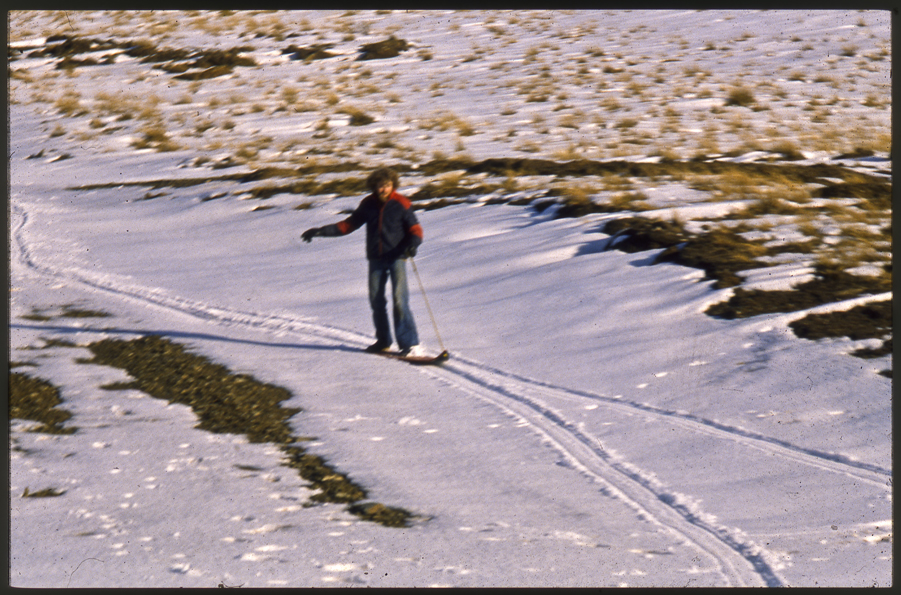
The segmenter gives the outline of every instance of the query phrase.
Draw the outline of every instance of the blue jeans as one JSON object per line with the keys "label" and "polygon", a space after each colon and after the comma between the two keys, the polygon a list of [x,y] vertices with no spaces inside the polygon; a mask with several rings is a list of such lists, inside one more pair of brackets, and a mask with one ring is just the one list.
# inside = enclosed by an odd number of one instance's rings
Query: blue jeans
{"label": "blue jeans", "polygon": [[398,259],[391,261],[369,260],[369,294],[376,334],[377,341],[392,344],[391,332],[387,310],[386,287],[389,277],[392,285],[394,330],[399,348],[403,349],[419,344],[417,330],[409,303],[409,292],[406,273],[405,259]]}

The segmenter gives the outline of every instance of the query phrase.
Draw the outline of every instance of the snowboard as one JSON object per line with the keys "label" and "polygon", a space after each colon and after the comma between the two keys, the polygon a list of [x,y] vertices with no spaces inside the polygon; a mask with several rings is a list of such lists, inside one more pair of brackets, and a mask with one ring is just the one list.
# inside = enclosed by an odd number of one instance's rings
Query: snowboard
{"label": "snowboard", "polygon": [[401,360],[416,365],[440,365],[449,359],[449,352],[443,351],[437,355],[413,356],[405,356],[398,352],[394,351],[367,351],[367,353],[372,353],[384,357]]}

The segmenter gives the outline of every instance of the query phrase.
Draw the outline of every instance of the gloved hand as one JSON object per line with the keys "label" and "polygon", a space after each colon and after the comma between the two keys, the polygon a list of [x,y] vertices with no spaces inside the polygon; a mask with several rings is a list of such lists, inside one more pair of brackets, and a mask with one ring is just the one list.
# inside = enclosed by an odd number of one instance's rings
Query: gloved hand
{"label": "gloved hand", "polygon": [[414,258],[417,252],[417,247],[415,246],[409,246],[404,253],[404,258]]}
{"label": "gloved hand", "polygon": [[301,236],[302,240],[308,243],[311,242],[313,237],[320,235],[321,228],[311,228],[304,232]]}

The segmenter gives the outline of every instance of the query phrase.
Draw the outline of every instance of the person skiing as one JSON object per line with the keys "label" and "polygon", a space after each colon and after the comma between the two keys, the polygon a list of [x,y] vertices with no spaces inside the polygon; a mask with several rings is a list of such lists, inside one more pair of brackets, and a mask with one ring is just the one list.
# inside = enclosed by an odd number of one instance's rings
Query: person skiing
{"label": "person skiing", "polygon": [[422,355],[417,330],[409,302],[409,294],[406,271],[406,259],[414,256],[423,239],[423,231],[413,211],[409,199],[398,193],[399,175],[392,168],[380,168],[371,173],[367,179],[367,186],[371,192],[346,219],[337,223],[309,229],[302,234],[303,241],[311,242],[314,237],[333,237],[346,235],[366,224],[366,253],[369,265],[369,295],[377,341],[366,349],[371,352],[387,351],[393,343],[387,310],[386,287],[389,278],[392,286],[394,331],[401,355],[408,356]]}

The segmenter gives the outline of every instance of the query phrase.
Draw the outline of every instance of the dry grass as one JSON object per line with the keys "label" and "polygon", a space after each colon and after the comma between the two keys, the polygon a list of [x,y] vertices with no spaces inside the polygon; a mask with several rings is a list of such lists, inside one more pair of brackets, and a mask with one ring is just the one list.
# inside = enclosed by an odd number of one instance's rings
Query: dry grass
{"label": "dry grass", "polygon": [[136,139],[132,142],[132,147],[136,149],[145,149],[150,148],[162,152],[175,151],[183,148],[170,137],[169,133],[162,122],[154,122],[144,125],[139,131],[141,136]]}
{"label": "dry grass", "polygon": [[[709,132],[702,143],[683,129],[698,125],[695,114],[676,114],[659,103],[659,89],[665,87],[672,92],[703,98],[723,94],[727,107],[722,113],[732,115],[731,107],[771,110],[775,121],[785,112],[767,104],[773,100],[786,104],[791,100],[786,89],[766,81],[753,84],[724,80],[700,63],[669,67],[689,60],[675,55],[660,63],[653,72],[640,72],[644,60],[623,54],[611,55],[599,48],[570,63],[552,66],[544,59],[562,45],[547,40],[523,49],[530,75],[517,84],[521,104],[553,103],[545,112],[562,111],[557,124],[575,131],[587,118],[604,125],[603,117],[597,113],[583,117],[572,112],[568,104],[574,97],[566,87],[568,81],[579,80],[602,92],[611,81],[626,88],[624,95],[602,93],[601,108],[609,113],[626,111],[625,100],[639,98],[644,105],[661,105],[661,110],[651,109],[647,123],[661,134],[653,136],[648,130],[597,143],[593,154],[614,157],[638,154],[644,149],[672,160],[675,155],[699,156],[746,151],[761,145],[759,132],[733,127],[727,131]],[[342,97],[370,97],[399,76],[394,71],[376,73],[359,63],[342,61],[330,65],[339,76],[314,75],[297,77],[297,84],[282,86],[282,104],[271,111],[258,98],[233,95],[224,100],[213,93],[211,103],[213,110],[225,103],[233,105],[231,116],[280,112],[293,113],[321,110],[323,101],[334,107]],[[842,150],[853,149],[846,140],[848,134],[859,134],[860,141],[884,150],[890,146],[890,134],[883,133],[875,140],[876,128],[858,133],[862,126],[844,127],[837,120],[836,106],[847,103],[837,89],[828,103],[809,105],[811,117],[803,136],[796,135],[791,155],[807,149],[822,150],[842,144]],[[214,29],[225,32],[248,27],[247,34],[278,38],[285,35],[274,14],[243,20],[239,13],[229,13]],[[123,98],[98,108],[126,118],[129,113],[143,120],[159,120],[172,106],[147,107],[143,98],[138,109]],[[335,20],[336,29],[358,35],[366,28],[358,15]],[[199,80],[190,83],[190,94],[182,94],[173,104],[189,111],[202,87]],[[888,104],[875,91],[861,101],[864,108],[883,111]],[[612,124],[620,131],[629,131],[640,118],[629,112]],[[437,76],[426,76],[421,84],[435,94],[448,93]],[[439,130],[465,137],[475,134],[474,124],[467,123]],[[486,26],[495,38],[513,42],[505,25],[497,22]],[[846,82],[820,72],[812,83],[833,88]],[[476,62],[485,62],[490,50],[474,44],[471,56]],[[886,46],[879,51],[866,50],[869,64],[890,54]],[[674,37],[668,41],[677,52],[690,46],[688,41]],[[184,26],[203,28],[199,15],[183,19]],[[553,31],[557,39],[579,39],[579,35],[571,31]],[[68,113],[81,113],[77,104],[62,102],[58,107]],[[509,103],[498,103],[501,117],[515,114]],[[531,154],[540,153],[532,143],[524,143],[515,148]],[[784,137],[795,118],[783,123],[773,122]],[[159,31],[169,30],[176,19],[166,18]],[[747,35],[743,32],[734,43],[748,44]],[[402,98],[395,93],[388,104],[401,104]],[[791,78],[812,78],[797,69]],[[490,63],[490,68],[503,69],[503,62]],[[310,85],[318,85],[322,92],[311,92]],[[552,144],[548,152],[559,151],[559,144]],[[125,23],[127,14],[120,13],[116,18]],[[171,130],[171,141],[179,143],[176,133]],[[305,27],[309,34],[313,25],[307,21]],[[757,98],[766,93],[767,102]],[[466,147],[457,139],[456,147]],[[843,128],[847,134],[834,133]],[[144,77],[145,84],[153,79]],[[328,84],[313,83],[326,80]]]}
{"label": "dry grass", "polygon": [[365,126],[374,122],[375,122],[375,118],[366,113],[362,110],[356,107],[348,106],[339,110],[339,112],[350,116],[349,124],[352,126]]}
{"label": "dry grass", "polygon": [[[273,141],[260,132],[235,141],[247,115],[299,118],[302,130],[290,141],[307,152],[368,159],[372,156],[419,164],[430,154],[437,159],[468,149],[464,139],[477,135],[485,121],[494,125],[491,139],[519,157],[549,157],[559,162],[655,155],[671,166],[670,178],[710,193],[710,201],[747,200],[745,211],[734,216],[767,223],[777,216],[793,220],[799,232],[817,242],[823,266],[886,262],[887,240],[878,229],[891,224],[881,189],[877,198],[854,208],[837,202],[811,207],[811,185],[745,168],[710,174],[692,172],[692,159],[707,160],[713,155],[737,156],[755,150],[771,152],[775,161],[797,160],[808,150],[860,156],[891,152],[891,130],[885,123],[891,106],[890,95],[880,86],[860,87],[868,72],[885,71],[891,54],[888,40],[875,44],[850,38],[818,71],[794,63],[773,74],[789,82],[760,81],[749,64],[741,77],[720,75],[703,62],[692,62],[692,48],[704,43],[720,52],[740,52],[759,41],[746,32],[730,40],[691,40],[675,35],[666,40],[672,51],[653,68],[655,58],[604,48],[602,35],[570,62],[549,59],[587,32],[554,30],[553,23],[514,14],[486,21],[484,29],[500,48],[517,42],[511,30],[546,31],[550,37],[540,42],[518,45],[524,63],[493,60],[492,51],[454,21],[448,29],[468,48],[468,66],[485,67],[503,84],[491,89],[499,95],[476,121],[447,111],[426,115],[409,97],[483,91],[481,87],[459,80],[452,89],[446,79],[446,56],[433,55],[431,49],[416,48],[418,59],[438,61],[402,93],[384,91],[404,82],[404,73],[387,61],[377,64],[336,59],[294,65],[308,67],[277,83],[216,80],[178,81],[179,93],[153,94],[158,80],[175,74],[153,64],[176,69],[177,61],[154,63],[133,69],[127,88],[141,91],[112,92],[101,86],[93,98],[79,96],[74,86],[85,73],[102,73],[104,66],[52,70],[40,76],[12,65],[13,100],[47,102],[64,118],[52,124],[51,136],[104,139],[113,131],[136,138],[134,149],[228,151],[231,165],[241,161],[262,169],[274,160],[297,159],[270,149]],[[216,34],[239,33],[282,39],[288,33],[274,15],[227,12],[214,19],[181,12],[181,26]],[[587,207],[599,193],[610,192],[609,208],[636,210],[648,207],[624,173],[562,185],[567,202]],[[373,29],[373,20],[348,12],[322,28],[303,20],[298,32],[324,47],[340,36],[353,40]],[[372,135],[373,109],[388,123],[401,111],[409,132]],[[176,19],[164,14],[140,16],[160,36],[171,35]],[[126,40],[133,34],[135,16],[123,11],[113,16],[113,28]],[[671,107],[671,98],[723,99],[715,108]],[[799,61],[806,60],[822,40],[794,36]],[[345,113],[360,130],[329,126],[328,114]],[[434,190],[449,193],[454,182],[462,193],[474,187],[463,179],[436,182]],[[499,188],[503,192],[521,191],[522,180],[509,174]],[[594,90],[595,110],[578,111],[587,88]],[[829,68],[853,63],[857,71],[847,78],[832,74]],[[637,27],[622,34],[640,40],[647,31]],[[824,232],[827,220],[837,227],[836,236]],[[749,110],[769,110],[755,117]],[[609,42],[623,41],[610,33]],[[362,109],[349,104],[358,98]],[[372,108],[374,96],[383,100]]]}
{"label": "dry grass", "polygon": [[651,210],[654,208],[647,202],[649,197],[644,192],[626,192],[616,194],[608,201],[611,208],[617,211],[631,211],[633,212]]}
{"label": "dry grass", "polygon": [[299,445],[300,439],[292,435],[289,419],[301,411],[296,408],[285,408],[280,405],[292,395],[283,388],[261,382],[250,376],[233,372],[200,356],[187,352],[183,346],[160,337],[150,336],[128,341],[109,339],[89,344],[93,359],[80,362],[115,367],[125,370],[134,380],[130,383],[106,387],[112,390],[129,388],[141,391],[153,397],[190,406],[199,419],[198,428],[215,433],[245,434],[253,443],[270,442],[279,446],[286,456],[284,464],[294,469],[318,491],[311,499],[315,502],[345,503],[355,505],[348,510],[364,519],[394,527],[405,527],[412,515],[407,511],[374,503],[365,503],[367,492],[318,456],[308,453]]}
{"label": "dry grass", "polygon": [[754,94],[751,90],[743,86],[735,86],[728,91],[725,103],[726,106],[732,106],[749,107],[755,105],[756,101]]}
{"label": "dry grass", "polygon": [[69,117],[77,117],[87,115],[89,110],[81,103],[79,94],[73,90],[69,90],[56,100],[53,105],[62,114]]}
{"label": "dry grass", "polygon": [[71,418],[71,413],[58,407],[62,402],[60,395],[60,389],[46,380],[15,372],[9,374],[9,418],[33,421],[41,423],[30,431],[54,434],[71,434],[77,430],[73,427],[65,427],[61,425]]}

